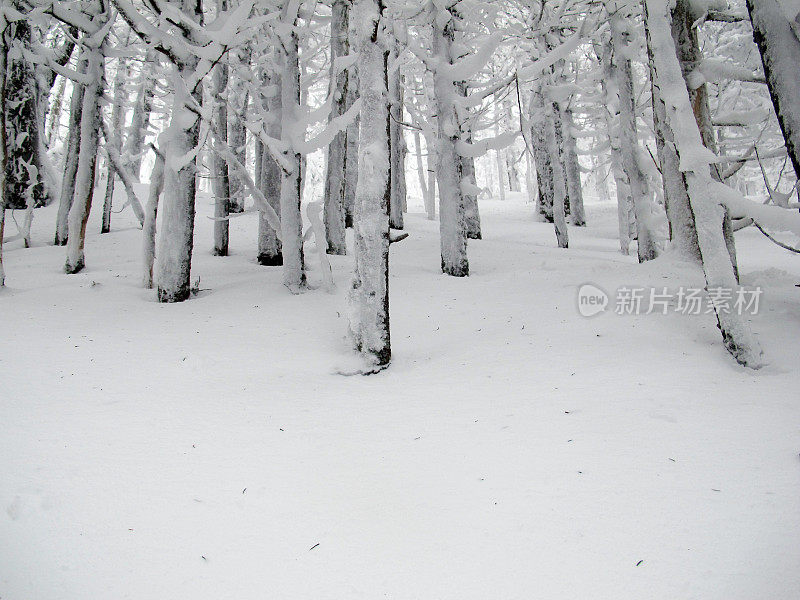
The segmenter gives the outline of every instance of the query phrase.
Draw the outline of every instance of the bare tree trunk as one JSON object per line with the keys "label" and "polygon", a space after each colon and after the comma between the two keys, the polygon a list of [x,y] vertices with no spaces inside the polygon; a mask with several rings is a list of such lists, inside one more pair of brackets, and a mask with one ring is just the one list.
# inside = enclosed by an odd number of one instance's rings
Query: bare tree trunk
{"label": "bare tree trunk", "polygon": [[382,0],[356,0],[354,14],[359,43],[359,95],[362,102],[360,114],[360,141],[355,209],[355,265],[349,298],[350,318],[350,333],[355,348],[367,361],[367,372],[375,372],[386,367],[391,357],[389,318],[389,211],[388,200],[390,187],[389,158],[388,91],[386,87],[388,52],[382,45],[379,36],[379,19],[384,8]]}
{"label": "bare tree trunk", "polygon": [[[345,187],[347,160],[347,130],[338,133],[328,147],[324,200],[324,218],[328,254],[343,255],[347,253],[345,234]],[[330,116],[331,120],[344,114],[347,108],[349,84],[348,69],[338,70],[336,59],[350,54],[350,45],[348,40],[349,24],[350,0],[335,0],[332,4],[331,31],[331,65],[330,74],[333,102]]]}

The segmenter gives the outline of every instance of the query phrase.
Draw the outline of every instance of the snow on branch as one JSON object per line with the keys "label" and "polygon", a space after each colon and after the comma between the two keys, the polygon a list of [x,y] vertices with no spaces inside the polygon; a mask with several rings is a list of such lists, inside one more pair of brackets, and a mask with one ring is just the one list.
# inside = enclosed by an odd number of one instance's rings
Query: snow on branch
{"label": "snow on branch", "polygon": [[510,131],[494,137],[488,138],[470,143],[460,140],[456,144],[456,150],[460,156],[468,158],[480,157],[490,150],[500,150],[505,148],[514,143],[517,137],[521,135],[521,131]]}

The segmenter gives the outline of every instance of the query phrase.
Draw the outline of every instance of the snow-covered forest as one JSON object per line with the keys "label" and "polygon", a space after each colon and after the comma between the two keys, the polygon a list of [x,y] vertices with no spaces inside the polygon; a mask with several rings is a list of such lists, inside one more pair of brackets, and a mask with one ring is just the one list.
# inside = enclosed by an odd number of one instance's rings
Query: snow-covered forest
{"label": "snow-covered forest", "polygon": [[547,598],[761,599],[800,598],[800,184],[800,0],[0,0],[0,551],[0,596],[3,600],[97,598]]}

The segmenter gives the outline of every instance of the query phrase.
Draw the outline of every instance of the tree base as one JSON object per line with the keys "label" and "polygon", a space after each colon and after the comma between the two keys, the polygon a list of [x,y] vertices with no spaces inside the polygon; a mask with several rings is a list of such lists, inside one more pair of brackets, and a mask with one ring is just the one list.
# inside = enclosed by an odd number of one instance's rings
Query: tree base
{"label": "tree base", "polygon": [[157,291],[157,299],[159,303],[175,303],[184,301],[188,299],[190,295],[190,290],[188,287],[184,289],[182,288],[178,290],[167,290],[159,287]]}
{"label": "tree base", "polygon": [[85,263],[84,258],[82,255],[75,264],[70,264],[68,259],[64,267],[64,272],[67,274],[75,274],[81,271],[85,268]]}
{"label": "tree base", "polygon": [[455,277],[465,277],[469,276],[469,268],[468,264],[451,266],[446,265],[442,262],[442,272],[447,275]]}
{"label": "tree base", "polygon": [[333,247],[329,245],[326,250],[326,254],[331,255],[336,255],[343,256],[347,255],[346,247]]}
{"label": "tree base", "polygon": [[215,247],[212,251],[212,255],[215,256],[219,256],[223,257],[228,256],[228,249],[226,248],[217,248]]}
{"label": "tree base", "polygon": [[283,259],[282,254],[273,255],[265,254],[259,254],[257,257],[257,261],[260,265],[265,266],[283,266]]}

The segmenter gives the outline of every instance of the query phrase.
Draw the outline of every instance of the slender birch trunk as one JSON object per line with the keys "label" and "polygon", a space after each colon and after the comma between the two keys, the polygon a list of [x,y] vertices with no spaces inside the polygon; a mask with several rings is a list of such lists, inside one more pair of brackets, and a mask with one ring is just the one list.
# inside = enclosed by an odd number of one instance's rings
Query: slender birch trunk
{"label": "slender birch trunk", "polygon": [[[111,123],[110,132],[113,137],[105,140],[107,146],[117,152],[121,152],[122,146],[121,137],[124,123],[124,107],[126,103],[126,85],[129,74],[129,67],[126,61],[121,57],[117,65],[117,70],[114,81],[113,92],[114,99],[110,116]],[[111,157],[107,157],[107,172],[106,189],[104,198],[101,229],[101,234],[110,232],[112,208],[116,177],[116,173],[111,163]],[[128,42],[128,35],[125,39],[126,47]]]}
{"label": "slender birch trunk", "polygon": [[579,164],[577,150],[577,144],[574,134],[575,125],[571,107],[566,102],[561,108],[561,118],[562,122],[564,167],[566,179],[567,193],[570,201],[571,223],[576,226],[585,226],[586,222]]}

